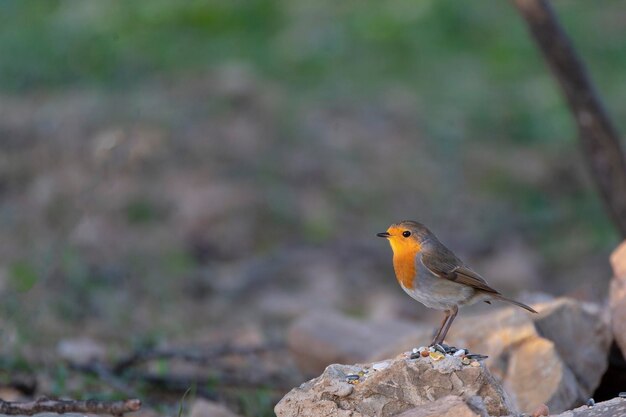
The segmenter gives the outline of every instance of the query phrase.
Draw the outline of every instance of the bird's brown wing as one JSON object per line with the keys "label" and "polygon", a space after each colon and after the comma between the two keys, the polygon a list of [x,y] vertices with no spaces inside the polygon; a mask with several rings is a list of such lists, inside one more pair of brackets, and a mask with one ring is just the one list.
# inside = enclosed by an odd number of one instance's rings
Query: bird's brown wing
{"label": "bird's brown wing", "polygon": [[430,253],[426,252],[422,254],[421,260],[425,267],[438,277],[456,282],[493,294],[499,294],[499,292],[489,286],[486,282],[480,275],[468,268],[450,251],[441,244],[441,247]]}

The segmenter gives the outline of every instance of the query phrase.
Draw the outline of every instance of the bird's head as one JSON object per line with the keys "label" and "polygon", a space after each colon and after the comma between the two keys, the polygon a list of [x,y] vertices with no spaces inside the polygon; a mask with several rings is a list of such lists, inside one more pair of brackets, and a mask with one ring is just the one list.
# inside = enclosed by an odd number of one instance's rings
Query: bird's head
{"label": "bird's head", "polygon": [[406,220],[391,225],[386,232],[378,233],[377,236],[388,239],[394,254],[413,253],[419,253],[427,241],[433,238],[432,233],[422,224],[414,221]]}

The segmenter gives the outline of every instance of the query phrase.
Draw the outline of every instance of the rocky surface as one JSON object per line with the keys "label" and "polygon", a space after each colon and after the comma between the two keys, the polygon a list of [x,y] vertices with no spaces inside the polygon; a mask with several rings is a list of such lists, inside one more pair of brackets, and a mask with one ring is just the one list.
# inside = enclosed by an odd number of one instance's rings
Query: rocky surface
{"label": "rocky surface", "polygon": [[[601,308],[597,305],[562,298],[533,305],[540,313],[535,315],[516,308],[506,308],[475,316],[460,317],[449,332],[448,341],[453,345],[465,347],[489,356],[485,363],[511,395],[516,406],[523,412],[531,412],[541,404],[545,404],[554,412],[560,412],[581,404],[592,395],[607,367],[607,360],[611,339],[608,323]],[[403,350],[422,341],[414,338],[399,342],[394,348]],[[383,357],[389,352],[382,352]]]}
{"label": "rocky surface", "polygon": [[[534,304],[540,314],[532,315],[520,309],[508,307],[473,316],[461,314],[450,331],[447,341],[456,346],[469,348],[473,352],[477,352],[490,356],[484,363],[510,394],[514,406],[523,412],[530,413],[542,404],[547,404],[552,412],[562,412],[583,403],[593,394],[607,366],[607,354],[611,339],[608,322],[599,306],[567,299],[556,299]],[[307,326],[306,318],[299,323],[300,337],[307,335],[309,344],[322,332],[335,335],[334,339],[326,338],[324,351],[333,352],[333,339],[346,354],[342,357],[343,362],[351,363],[358,362],[363,356],[351,356],[346,352],[371,349],[370,361],[382,360],[430,341],[432,330],[429,326],[417,326],[394,339],[389,333],[378,335],[372,331],[370,338],[354,337],[349,322],[354,323],[358,329],[368,324],[326,313],[324,323],[311,321]],[[324,356],[318,349],[310,355],[315,355],[318,364]],[[304,348],[297,352],[301,359],[308,354]],[[352,343],[359,346],[348,347]]]}
{"label": "rocky surface", "polygon": [[[373,416],[382,417],[395,416],[406,411],[406,416],[429,416],[437,410],[441,411],[445,404],[461,413],[454,415],[469,416],[487,414],[497,416],[511,414],[515,412],[509,399],[499,383],[495,380],[484,366],[475,361],[470,365],[464,365],[460,357],[444,356],[430,356],[411,359],[409,354],[401,354],[393,359],[362,365],[341,365],[335,364],[328,366],[321,376],[305,383],[289,392],[275,407],[277,417],[298,416],[322,417],[329,416],[350,417]],[[450,399],[449,396],[457,397],[457,400]],[[411,410],[418,406],[421,410]]]}
{"label": "rocky surface", "polygon": [[481,416],[459,397],[450,395],[439,399],[431,403],[418,407],[413,408],[399,414],[395,417],[477,417]]}
{"label": "rocky surface", "polygon": [[612,322],[611,325],[614,338],[622,353],[626,358],[626,240],[621,245],[617,247],[610,257],[611,264],[613,271],[613,277],[610,287],[610,306]]}
{"label": "rocky surface", "polygon": [[604,402],[598,403],[591,407],[585,405],[572,410],[567,411],[557,415],[550,415],[553,417],[622,417],[626,416],[626,398],[615,398]]}

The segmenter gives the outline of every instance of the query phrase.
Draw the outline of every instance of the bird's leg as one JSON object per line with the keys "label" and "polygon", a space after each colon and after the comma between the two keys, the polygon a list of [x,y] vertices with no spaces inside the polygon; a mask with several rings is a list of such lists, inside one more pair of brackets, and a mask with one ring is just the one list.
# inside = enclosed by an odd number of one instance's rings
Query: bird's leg
{"label": "bird's leg", "polygon": [[443,343],[448,331],[458,312],[458,306],[453,306],[452,310],[451,308],[451,313],[448,318],[439,335],[439,339],[434,343],[439,344]]}
{"label": "bird's leg", "polygon": [[447,322],[450,316],[451,312],[450,310],[445,310],[445,316],[441,324],[441,325],[435,335],[432,342],[431,342],[430,346],[433,346],[441,342],[438,341],[442,331],[446,325]]}

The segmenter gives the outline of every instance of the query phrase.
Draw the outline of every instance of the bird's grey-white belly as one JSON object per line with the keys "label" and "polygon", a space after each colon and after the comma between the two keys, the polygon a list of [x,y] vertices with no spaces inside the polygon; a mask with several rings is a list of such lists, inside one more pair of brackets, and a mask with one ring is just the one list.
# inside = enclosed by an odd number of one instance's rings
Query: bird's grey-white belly
{"label": "bird's grey-white belly", "polygon": [[436,276],[422,264],[420,257],[416,258],[416,270],[418,278],[415,280],[413,288],[407,288],[402,286],[403,290],[410,296],[421,303],[430,308],[442,310],[446,310],[450,309],[454,306],[458,306],[466,304],[471,301],[475,293],[474,289],[466,285],[457,283],[447,279]]}

